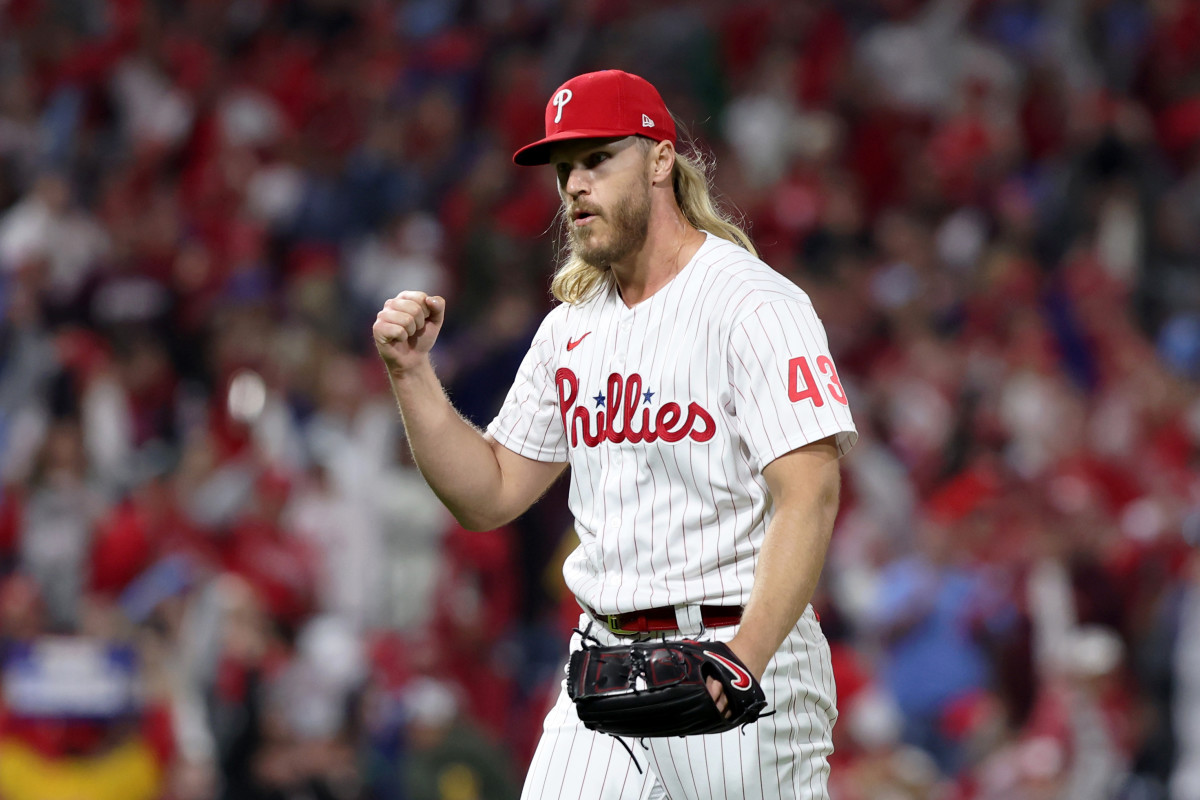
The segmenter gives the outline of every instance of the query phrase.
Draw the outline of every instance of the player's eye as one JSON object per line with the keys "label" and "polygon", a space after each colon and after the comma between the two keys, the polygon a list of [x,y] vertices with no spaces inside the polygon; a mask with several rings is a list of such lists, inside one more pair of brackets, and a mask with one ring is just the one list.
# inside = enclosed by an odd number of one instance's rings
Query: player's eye
{"label": "player's eye", "polygon": [[586,162],[589,168],[593,168],[609,158],[610,156],[607,152],[599,151],[591,154],[587,157]]}

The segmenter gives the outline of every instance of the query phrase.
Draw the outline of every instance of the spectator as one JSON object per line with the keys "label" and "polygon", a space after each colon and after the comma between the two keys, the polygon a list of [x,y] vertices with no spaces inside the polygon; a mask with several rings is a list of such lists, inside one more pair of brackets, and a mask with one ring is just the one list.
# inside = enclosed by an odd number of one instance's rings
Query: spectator
{"label": "spectator", "polygon": [[443,800],[448,797],[508,800],[519,797],[519,790],[502,755],[459,715],[458,703],[451,688],[430,678],[414,682],[405,692],[405,704],[408,710],[406,772],[406,792],[410,800]]}

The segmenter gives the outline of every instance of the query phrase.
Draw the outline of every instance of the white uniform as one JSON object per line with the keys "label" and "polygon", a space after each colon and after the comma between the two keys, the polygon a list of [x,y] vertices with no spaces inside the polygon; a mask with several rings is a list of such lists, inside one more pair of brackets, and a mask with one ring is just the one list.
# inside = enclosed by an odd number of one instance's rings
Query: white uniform
{"label": "white uniform", "polygon": [[[698,605],[738,606],[749,600],[756,560],[770,519],[770,500],[762,469],[774,459],[804,445],[833,435],[843,455],[858,437],[819,321],[805,292],[738,246],[710,234],[693,259],[673,280],[630,310],[612,286],[582,304],[557,306],[543,321],[503,406],[487,431],[505,447],[534,460],[571,463],[570,505],[581,544],[565,563],[565,581],[583,606],[603,615],[673,605],[682,636],[700,636]],[[526,782],[524,798],[639,798],[665,795],[675,800],[718,797],[771,798],[824,797],[836,702],[828,647],[810,607],[768,666],[762,682],[770,707],[777,711],[741,732],[647,740],[649,769],[643,777],[616,741],[582,728],[564,691],[549,717]],[[737,627],[710,628],[702,638],[729,641]],[[591,629],[605,643],[625,642],[597,625]]]}

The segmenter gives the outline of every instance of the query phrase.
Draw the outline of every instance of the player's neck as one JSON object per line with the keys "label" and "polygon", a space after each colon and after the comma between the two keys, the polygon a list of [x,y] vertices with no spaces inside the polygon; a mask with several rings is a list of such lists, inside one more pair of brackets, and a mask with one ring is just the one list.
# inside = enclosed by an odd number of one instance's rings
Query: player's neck
{"label": "player's neck", "polygon": [[645,243],[641,249],[624,262],[611,264],[612,273],[623,301],[630,308],[645,300],[667,284],[688,264],[705,240],[705,234],[688,223],[676,206],[661,209],[659,215],[652,214]]}

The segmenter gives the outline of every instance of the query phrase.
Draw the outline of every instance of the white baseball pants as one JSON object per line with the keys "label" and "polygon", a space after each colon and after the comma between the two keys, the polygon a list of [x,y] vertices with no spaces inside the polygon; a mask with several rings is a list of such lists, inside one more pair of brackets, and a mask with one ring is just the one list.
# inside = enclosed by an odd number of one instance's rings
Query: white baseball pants
{"label": "white baseball pants", "polygon": [[[547,718],[525,782],[523,800],[828,800],[828,757],[832,752],[832,729],[837,716],[836,695],[828,644],[810,606],[766,669],[762,684],[771,714],[746,727],[719,734],[626,741],[642,769],[640,774],[628,752],[612,737],[585,729],[563,687]],[[639,635],[636,639],[616,636],[596,622],[589,632],[606,645],[654,639],[681,638],[678,632]],[[691,639],[729,641],[737,631],[737,626],[710,629]],[[578,633],[571,639],[571,652],[581,646]],[[581,616],[581,628],[586,628],[592,618]]]}

